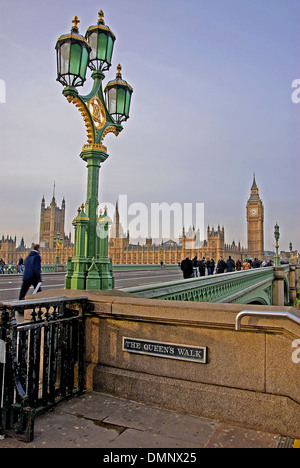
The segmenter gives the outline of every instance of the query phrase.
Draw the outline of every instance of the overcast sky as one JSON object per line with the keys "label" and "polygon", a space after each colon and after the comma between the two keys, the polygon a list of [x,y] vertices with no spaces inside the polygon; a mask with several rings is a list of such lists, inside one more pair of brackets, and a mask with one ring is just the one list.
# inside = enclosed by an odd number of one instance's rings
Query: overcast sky
{"label": "overcast sky", "polygon": [[[265,248],[271,250],[274,244],[273,229],[277,221],[281,231],[280,248],[287,251],[290,240],[300,251],[299,182],[300,105],[292,102],[292,82],[300,77],[299,30],[300,0],[92,0],[51,0],[0,0],[0,81],[6,85],[6,103],[0,103],[0,149],[1,179],[0,235],[24,236],[27,245],[38,240],[41,198],[45,195],[46,205],[50,204],[55,179],[58,205],[65,196],[67,216],[65,230],[73,235],[72,220],[76,215],[78,206],[86,200],[87,168],[78,155],[86,141],[86,133],[80,112],[62,96],[62,86],[56,80],[56,63],[55,46],[58,36],[69,32],[74,14],[80,18],[80,33],[84,35],[88,27],[97,23],[99,9],[103,9],[106,23],[116,35],[112,67],[106,74],[105,84],[114,77],[118,63],[122,63],[124,79],[134,88],[130,117],[118,138],[111,134],[105,140],[109,155],[100,172],[100,201],[114,203],[120,195],[127,195],[129,203],[145,203],[150,209],[151,203],[205,203],[205,225],[224,226],[227,244],[234,240],[246,246],[246,204],[249,197],[254,170],[265,209]],[[80,93],[88,94],[92,83],[89,77]]]}

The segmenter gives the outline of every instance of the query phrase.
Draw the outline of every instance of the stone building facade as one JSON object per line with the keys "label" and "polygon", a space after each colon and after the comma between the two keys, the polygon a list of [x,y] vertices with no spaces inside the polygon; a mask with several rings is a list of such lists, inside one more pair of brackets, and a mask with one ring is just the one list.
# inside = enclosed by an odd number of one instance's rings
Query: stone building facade
{"label": "stone building facade", "polygon": [[147,238],[144,244],[134,244],[130,243],[130,233],[124,234],[120,221],[118,206],[117,204],[110,233],[108,256],[112,259],[112,264],[158,264],[162,262],[165,264],[177,264],[187,257],[194,258],[196,255],[198,259],[206,258],[204,259],[213,258],[216,262],[221,255],[225,258],[229,254],[235,259],[241,259],[246,254],[246,250],[241,248],[240,244],[236,245],[234,242],[230,245],[225,244],[225,236],[224,227],[215,229],[208,227],[206,240],[200,244],[199,228],[196,231],[195,227],[190,227],[188,231],[183,228],[182,235],[178,243],[171,239],[157,244],[152,238]]}
{"label": "stone building facade", "polygon": [[[216,262],[221,256],[226,259],[230,256],[235,260],[239,259],[243,260],[246,257],[264,259],[264,206],[259,196],[259,192],[254,175],[250,197],[247,204],[247,218],[248,248],[241,247],[240,243],[225,244],[225,228],[220,226],[216,228],[208,226],[205,242],[200,242],[200,231],[194,227],[190,227],[187,231],[183,228],[182,235],[177,243],[172,239],[159,243],[150,238],[143,243],[134,244],[130,242],[130,232],[124,233],[120,221],[119,209],[117,204],[110,233],[108,254],[114,264],[161,264],[177,264],[187,257],[202,259],[213,258]],[[53,265],[56,260],[56,249],[54,245],[54,239],[58,233],[63,241],[60,247],[60,262],[66,265],[68,257],[73,257],[74,247],[71,241],[71,234],[66,235],[64,231],[65,227],[65,199],[58,208],[54,192],[50,205],[46,208],[45,197],[42,198],[41,206],[39,242],[41,246],[41,252],[43,264]],[[0,257],[6,262],[17,263],[20,257],[25,258],[32,249],[25,247],[23,238],[17,248],[16,243],[16,238],[8,237],[0,239]]]}

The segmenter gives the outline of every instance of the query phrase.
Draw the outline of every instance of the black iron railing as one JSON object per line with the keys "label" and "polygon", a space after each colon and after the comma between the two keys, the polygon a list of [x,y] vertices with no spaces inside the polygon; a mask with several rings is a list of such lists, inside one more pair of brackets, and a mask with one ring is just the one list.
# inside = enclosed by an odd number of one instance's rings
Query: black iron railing
{"label": "black iron railing", "polygon": [[[34,432],[34,420],[37,415],[49,409],[61,401],[76,394],[84,392],[84,333],[85,312],[88,303],[87,298],[83,297],[71,299],[63,297],[39,300],[0,303],[0,434],[6,434],[17,435],[19,439],[27,441],[33,440]],[[29,321],[24,321],[21,314],[25,314]]]}

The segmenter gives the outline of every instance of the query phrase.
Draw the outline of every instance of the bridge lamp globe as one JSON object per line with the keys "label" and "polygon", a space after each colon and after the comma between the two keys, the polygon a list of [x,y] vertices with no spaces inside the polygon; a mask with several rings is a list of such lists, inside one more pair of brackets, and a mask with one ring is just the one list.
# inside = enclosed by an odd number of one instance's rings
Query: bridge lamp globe
{"label": "bridge lamp globe", "polygon": [[278,241],[280,238],[280,233],[278,224],[276,223],[275,227],[274,228],[274,236],[276,241]]}
{"label": "bridge lamp globe", "polygon": [[86,72],[89,60],[89,54],[91,51],[91,47],[84,37],[79,34],[78,22],[80,22],[76,15],[73,21],[72,21],[74,25],[71,30],[70,34],[66,34],[59,37],[56,44],[57,60],[57,79],[63,86],[76,88],[83,85],[86,79]]}
{"label": "bridge lamp globe", "polygon": [[104,14],[102,10],[98,13],[99,17],[98,24],[94,26],[89,27],[86,33],[85,37],[89,44],[90,44],[91,50],[89,54],[89,68],[94,71],[106,71],[110,69],[111,64],[114,45],[116,38],[114,34],[110,29],[104,22]]}
{"label": "bridge lamp globe", "polygon": [[108,83],[104,89],[107,107],[110,114],[114,119],[116,123],[121,124],[121,122],[126,121],[129,117],[129,113],[133,89],[126,81],[122,79],[121,69],[122,70],[121,65],[118,65],[116,78]]}

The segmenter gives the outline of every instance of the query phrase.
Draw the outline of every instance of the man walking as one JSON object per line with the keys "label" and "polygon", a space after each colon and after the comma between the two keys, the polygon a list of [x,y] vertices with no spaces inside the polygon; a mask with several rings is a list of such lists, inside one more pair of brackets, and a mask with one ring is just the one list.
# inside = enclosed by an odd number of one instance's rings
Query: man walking
{"label": "man walking", "polygon": [[[19,296],[19,300],[24,300],[27,293],[31,285],[35,288],[41,280],[41,259],[39,251],[40,251],[40,244],[34,244],[33,249],[30,253],[26,259],[24,264],[25,270],[23,276],[23,280]],[[41,288],[38,289],[41,291]]]}
{"label": "man walking", "polygon": [[217,265],[217,274],[221,274],[225,272],[226,266],[226,264],[222,256],[221,255]]}
{"label": "man walking", "polygon": [[200,262],[199,260],[199,271],[200,277],[205,276],[205,271],[206,265],[205,258],[204,256]]}
{"label": "man walking", "polygon": [[183,271],[183,275],[184,279],[188,279],[192,277],[193,275],[193,264],[189,257],[187,255],[186,259],[181,262],[181,270]]}

